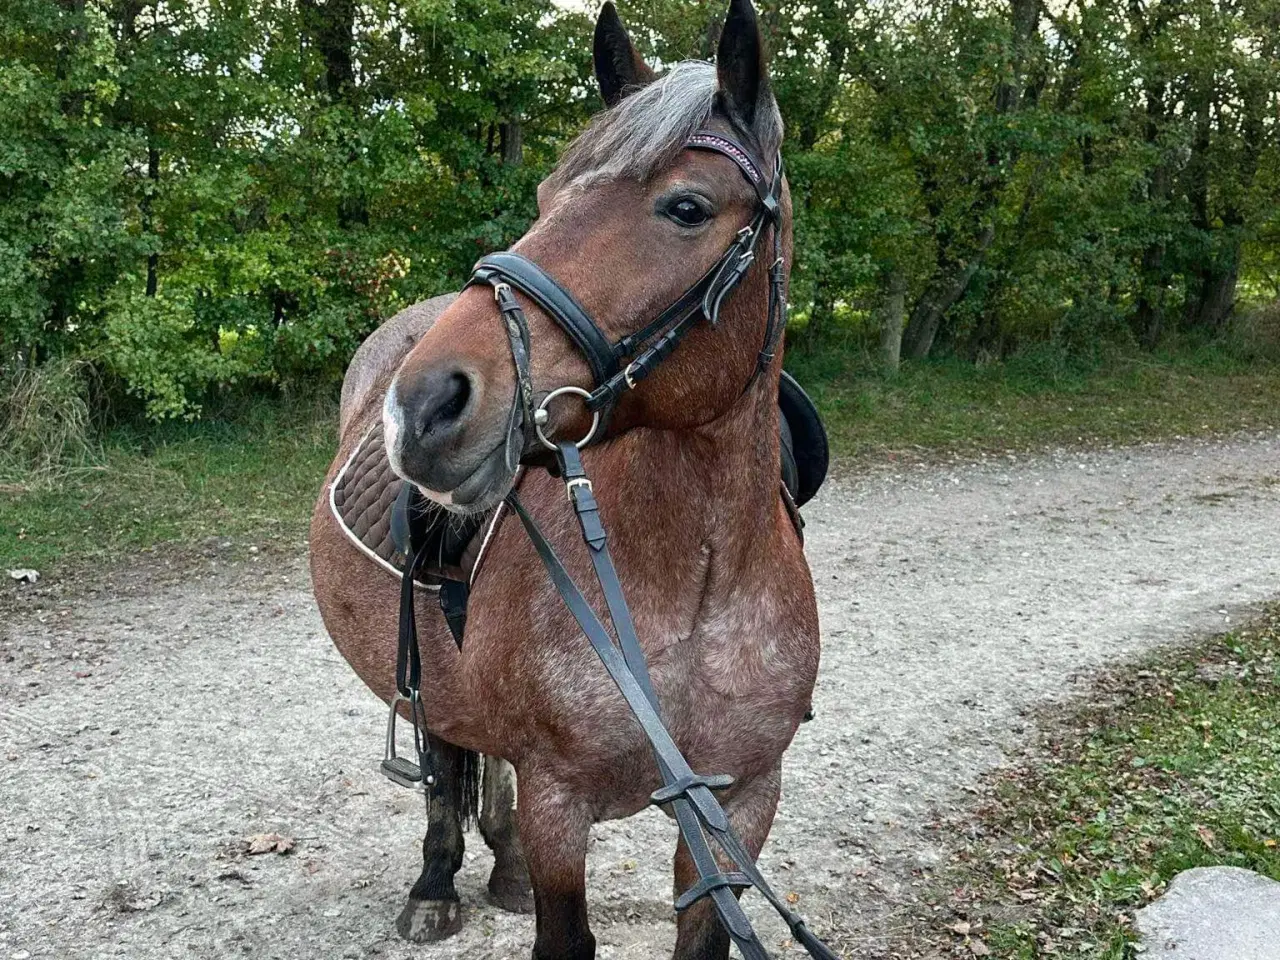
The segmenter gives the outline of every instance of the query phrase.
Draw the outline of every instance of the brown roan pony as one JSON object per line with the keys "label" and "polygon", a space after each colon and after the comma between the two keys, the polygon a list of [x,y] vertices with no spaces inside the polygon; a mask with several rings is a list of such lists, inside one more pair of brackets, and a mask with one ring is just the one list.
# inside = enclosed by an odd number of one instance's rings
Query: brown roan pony
{"label": "brown roan pony", "polygon": [[[779,799],[782,757],[808,707],[819,661],[818,617],[810,573],[779,483],[781,351],[755,376],[766,328],[772,244],[761,242],[759,258],[725,301],[717,325],[702,322],[650,376],[622,395],[596,439],[582,451],[667,727],[694,770],[733,775],[734,786],[717,796],[753,858],[765,843]],[[435,602],[418,596],[425,712],[447,776],[458,777],[463,749],[488,756],[481,830],[497,856],[489,891],[501,906],[527,910],[530,881],[536,913],[535,959],[591,958],[596,951],[587,916],[585,857],[592,823],[636,814],[662,784],[653,753],[621,695],[558,596],[521,525],[506,511],[491,527],[473,578],[464,642],[458,649]],[[613,341],[643,328],[709,270],[753,216],[759,199],[735,163],[719,153],[685,148],[695,131],[719,131],[763,159],[777,156],[782,131],[751,0],[732,0],[714,65],[684,62],[657,78],[637,54],[610,3],[595,27],[595,69],[607,106],[538,189],[539,218],[512,249],[555,277]],[[385,325],[363,346],[344,383],[341,444],[325,490],[362,438],[381,425],[391,465],[430,500],[459,515],[491,510],[514,487],[598,612],[604,604],[562,483],[548,473],[536,443],[524,446],[520,469],[506,457],[517,387],[511,347],[489,285],[414,306]],[[322,494],[311,529],[312,574],[326,628],[365,683],[387,701],[394,693],[398,584],[345,537]],[[412,939],[434,939],[456,931],[460,916],[452,878],[463,859],[457,788],[432,814],[424,850],[425,869],[400,920],[400,931]],[[537,397],[563,386],[595,387],[584,356],[541,308],[521,295],[528,321],[532,383]],[[706,897],[679,914],[675,958],[726,958],[730,941]],[[585,436],[592,421],[578,397],[554,400],[544,432],[566,440]],[[675,889],[683,892],[698,878],[683,840],[675,850]],[[791,258],[790,201],[784,189],[778,226],[785,263]],[[514,767],[519,788],[512,819],[513,785],[500,758]]]}

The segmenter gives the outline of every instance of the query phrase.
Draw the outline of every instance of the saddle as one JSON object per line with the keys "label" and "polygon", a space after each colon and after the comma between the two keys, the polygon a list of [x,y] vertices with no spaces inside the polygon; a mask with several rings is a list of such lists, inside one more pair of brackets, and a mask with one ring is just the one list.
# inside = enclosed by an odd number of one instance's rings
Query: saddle
{"label": "saddle", "polygon": [[[408,561],[411,543],[426,546],[426,559],[414,573],[414,580],[422,589],[444,590],[441,599],[447,617],[460,602],[463,612],[453,617],[465,616],[465,596],[457,597],[457,586],[467,585],[500,508],[470,516],[459,516],[411,494],[413,489],[394,473],[387,458],[382,427],[378,422],[365,434],[333,481],[329,491],[330,508],[345,533],[363,553],[398,579]],[[819,491],[828,470],[829,452],[827,435],[815,405],[795,379],[783,372],[779,390],[782,492],[792,520],[803,539],[803,523],[798,510]]]}

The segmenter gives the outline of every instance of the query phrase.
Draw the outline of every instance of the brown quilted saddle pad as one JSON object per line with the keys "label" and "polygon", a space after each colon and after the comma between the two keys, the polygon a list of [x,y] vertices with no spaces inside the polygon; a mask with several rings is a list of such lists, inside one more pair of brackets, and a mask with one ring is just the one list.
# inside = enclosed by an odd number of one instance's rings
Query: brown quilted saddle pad
{"label": "brown quilted saddle pad", "polygon": [[[392,532],[392,511],[405,482],[393,472],[387,457],[382,425],[377,422],[362,438],[332,483],[329,494],[331,510],[346,534],[367,556],[394,576],[400,576],[408,559],[398,546]],[[424,514],[415,518],[421,543],[429,544],[428,558],[414,579],[422,586],[437,586],[442,578],[466,580],[473,567],[483,539],[479,534],[490,526],[490,516],[460,519],[446,510],[428,505]]]}

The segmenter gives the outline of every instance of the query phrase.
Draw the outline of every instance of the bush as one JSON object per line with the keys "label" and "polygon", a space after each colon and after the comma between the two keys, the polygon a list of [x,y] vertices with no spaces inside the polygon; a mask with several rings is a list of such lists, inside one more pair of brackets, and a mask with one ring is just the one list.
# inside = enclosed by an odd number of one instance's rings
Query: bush
{"label": "bush", "polygon": [[78,360],[54,360],[38,366],[27,366],[14,362],[0,372],[0,478],[30,486],[50,486],[73,470],[91,465],[100,458],[90,414],[89,391],[90,365]]}
{"label": "bush", "polygon": [[1228,341],[1234,351],[1247,360],[1280,363],[1280,300],[1241,311],[1233,318],[1228,333]]}

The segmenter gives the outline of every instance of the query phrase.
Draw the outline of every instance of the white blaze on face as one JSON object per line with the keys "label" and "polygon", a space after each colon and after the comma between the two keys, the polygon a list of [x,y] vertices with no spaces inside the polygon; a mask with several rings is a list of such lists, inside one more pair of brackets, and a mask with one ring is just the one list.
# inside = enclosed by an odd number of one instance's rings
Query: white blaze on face
{"label": "white blaze on face", "polygon": [[397,400],[394,380],[385,395],[382,414],[384,433],[384,444],[390,465],[396,474],[403,477],[399,453],[399,443],[403,428],[403,410]]}
{"label": "white blaze on face", "polygon": [[394,380],[384,397],[383,412],[384,443],[389,464],[395,474],[408,482],[414,483],[425,497],[441,505],[448,506],[454,502],[451,493],[440,493],[424,487],[405,475],[400,456],[400,447],[401,437],[405,433],[404,422],[404,410],[397,398]]}

